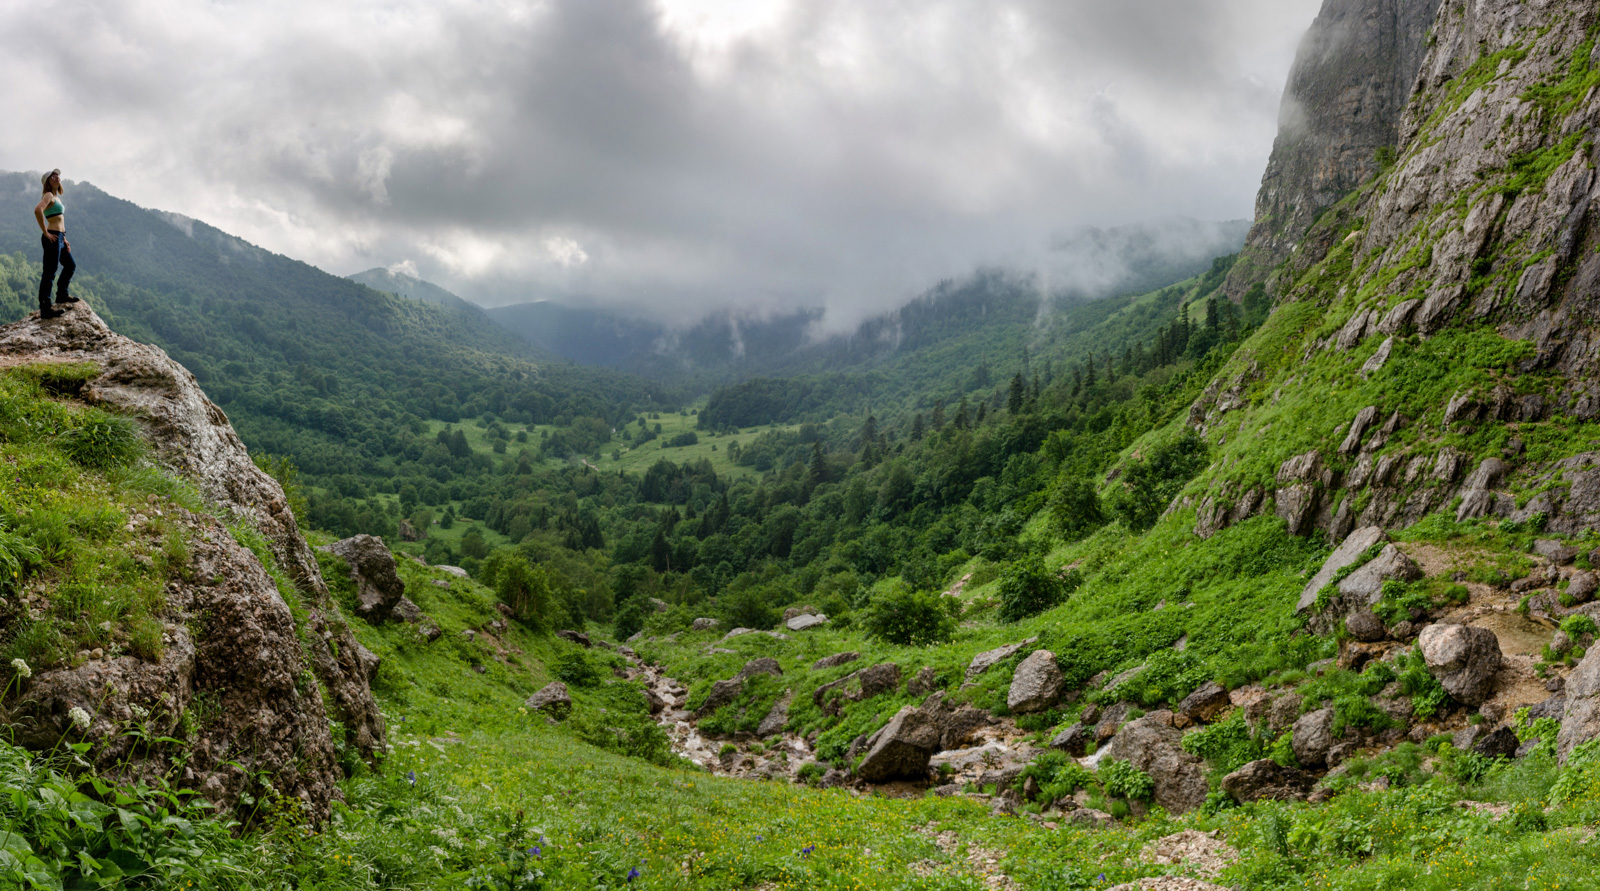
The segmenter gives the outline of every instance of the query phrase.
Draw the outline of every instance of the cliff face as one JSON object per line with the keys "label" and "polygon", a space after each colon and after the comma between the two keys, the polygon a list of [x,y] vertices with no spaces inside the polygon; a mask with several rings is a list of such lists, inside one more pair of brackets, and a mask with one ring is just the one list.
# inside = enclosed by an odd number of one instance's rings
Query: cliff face
{"label": "cliff face", "polygon": [[1441,0],[1328,0],[1302,42],[1282,100],[1279,134],[1257,198],[1256,219],[1240,261],[1230,276],[1225,292],[1236,301],[1254,284],[1269,279],[1270,273],[1294,252],[1319,214],[1380,172],[1380,152],[1397,148],[1402,115],[1412,94]]}
{"label": "cliff face", "polygon": [[138,750],[114,729],[132,725],[135,715],[151,715],[166,736],[201,703],[211,716],[189,753],[187,782],[220,804],[231,805],[263,772],[278,792],[300,798],[314,817],[325,816],[339,779],[329,718],[342,722],[350,744],[370,758],[385,746],[384,724],[368,685],[378,660],[355,640],[333,601],[278,483],[256,467],[222,411],[207,399],[191,374],[159,349],[113,333],[84,303],[59,319],[41,323],[37,316],[0,328],[0,365],[93,362],[101,371],[78,395],[85,401],[137,418],[159,462],[189,480],[226,515],[255,527],[298,591],[300,621],[256,556],[214,519],[178,510],[192,542],[189,572],[167,586],[164,656],[156,664],[130,656],[85,659],[78,666],[38,672],[28,685],[20,713],[12,715],[22,743],[48,749],[69,730],[68,712],[78,706],[94,716],[89,735],[109,740],[94,751],[102,765],[159,771],[160,754]]}
{"label": "cliff face", "polygon": [[[1595,224],[1597,131],[1600,126],[1600,11],[1591,0],[1447,0],[1441,6],[1408,101],[1397,123],[1397,163],[1329,209],[1307,230],[1293,256],[1271,273],[1281,295],[1270,327],[1278,353],[1246,347],[1190,411],[1189,424],[1223,444],[1245,432],[1258,453],[1217,475],[1199,503],[1202,534],[1264,510],[1275,510],[1297,533],[1325,529],[1336,541],[1357,525],[1405,525],[1459,499],[1457,516],[1542,517],[1552,531],[1575,532],[1600,522],[1600,454],[1575,425],[1600,416],[1600,331],[1600,227]],[[1370,174],[1357,162],[1323,179],[1348,183]],[[1407,73],[1398,67],[1393,80],[1370,91],[1381,96]],[[1275,231],[1269,211],[1257,223],[1258,233]]]}

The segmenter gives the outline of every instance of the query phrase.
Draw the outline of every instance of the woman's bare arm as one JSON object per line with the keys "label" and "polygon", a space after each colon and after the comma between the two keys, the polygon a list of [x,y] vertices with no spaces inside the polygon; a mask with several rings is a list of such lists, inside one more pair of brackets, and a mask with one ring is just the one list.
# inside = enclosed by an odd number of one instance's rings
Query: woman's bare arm
{"label": "woman's bare arm", "polygon": [[47,191],[44,196],[36,206],[34,210],[37,222],[41,230],[47,237],[51,237],[44,213],[45,209],[53,202],[55,196]]}

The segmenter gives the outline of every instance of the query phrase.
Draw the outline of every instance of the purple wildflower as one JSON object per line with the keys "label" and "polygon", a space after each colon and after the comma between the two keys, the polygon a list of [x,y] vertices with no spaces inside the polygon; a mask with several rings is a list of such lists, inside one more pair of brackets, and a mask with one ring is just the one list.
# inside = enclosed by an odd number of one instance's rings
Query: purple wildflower
{"label": "purple wildflower", "polygon": [[626,878],[626,881],[631,884],[635,880],[640,877],[640,871],[636,868],[630,868]]}

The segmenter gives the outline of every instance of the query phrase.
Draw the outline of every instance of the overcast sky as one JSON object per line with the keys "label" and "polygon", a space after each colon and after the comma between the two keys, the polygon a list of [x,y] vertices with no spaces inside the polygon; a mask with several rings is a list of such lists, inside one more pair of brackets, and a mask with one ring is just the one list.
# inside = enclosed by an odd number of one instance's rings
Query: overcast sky
{"label": "overcast sky", "polygon": [[1275,133],[1279,100],[1293,53],[1321,0],[200,0],[56,0],[5,3],[0,11],[0,83],[6,84],[8,125],[0,134],[0,169],[62,171],[145,206],[184,213],[337,274],[397,265],[487,305],[551,297],[644,308],[668,318],[729,306],[759,309],[822,304],[839,323],[898,304],[938,280],[987,264],[1048,268],[1047,245],[1075,227],[1174,217],[1246,219]]}

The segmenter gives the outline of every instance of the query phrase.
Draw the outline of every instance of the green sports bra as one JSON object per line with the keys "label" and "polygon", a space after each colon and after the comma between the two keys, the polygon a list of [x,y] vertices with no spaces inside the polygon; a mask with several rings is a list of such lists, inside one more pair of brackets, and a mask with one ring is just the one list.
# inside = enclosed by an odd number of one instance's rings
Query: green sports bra
{"label": "green sports bra", "polygon": [[53,197],[53,202],[46,210],[44,215],[48,218],[62,215],[64,212],[64,207],[58,195]]}

